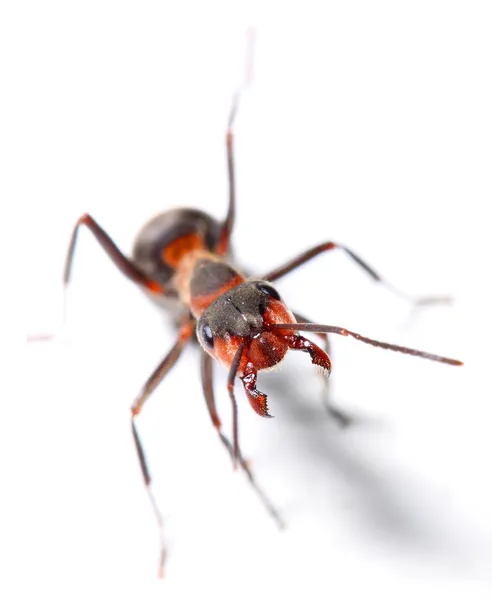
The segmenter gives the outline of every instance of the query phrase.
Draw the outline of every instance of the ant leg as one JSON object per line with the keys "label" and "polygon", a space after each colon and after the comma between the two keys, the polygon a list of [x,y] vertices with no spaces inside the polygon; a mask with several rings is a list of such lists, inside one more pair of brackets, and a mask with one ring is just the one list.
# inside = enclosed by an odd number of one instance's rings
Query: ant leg
{"label": "ant leg", "polygon": [[132,434],[136,448],[139,462],[145,485],[155,516],[158,528],[159,534],[160,556],[158,570],[158,577],[163,577],[166,554],[163,526],[163,518],[152,491],[151,482],[151,476],[141,440],[135,425],[135,418],[140,412],[143,405],[148,397],[155,389],[177,361],[184,347],[189,340],[194,330],[192,321],[189,321],[180,328],[178,339],[174,345],[149,378],[134,403],[131,408],[131,420]]}
{"label": "ant leg", "polygon": [[158,567],[158,577],[163,579],[164,573],[164,567],[167,555],[164,537],[164,521],[161,513],[152,491],[150,471],[149,472],[147,461],[139,435],[136,428],[133,417],[132,418],[132,434],[136,448],[139,462],[147,492],[153,509],[157,524],[159,533],[159,541],[160,553]]}
{"label": "ant leg", "polygon": [[121,252],[109,236],[89,214],[85,213],[78,220],[74,228],[66,258],[63,281],[66,287],[69,283],[79,228],[84,225],[90,230],[116,266],[123,274],[135,283],[147,288],[149,291],[162,294],[164,290],[159,283],[148,278],[146,274],[139,269],[136,265]]}
{"label": "ant leg", "polygon": [[302,253],[280,267],[269,272],[262,279],[270,281],[274,281],[282,277],[322,253],[335,249],[341,249],[364,270],[375,281],[379,282],[394,294],[413,304],[420,305],[425,305],[439,303],[449,303],[451,300],[447,297],[417,297],[400,290],[385,280],[371,267],[361,258],[345,246],[331,241],[318,245]]}
{"label": "ant leg", "polygon": [[133,417],[137,416],[141,411],[143,405],[151,394],[160,383],[165,376],[174,365],[178,359],[184,347],[194,332],[194,320],[188,319],[184,325],[182,325],[179,331],[178,338],[174,345],[158,366],[156,368],[147,381],[132,405],[131,410]]}
{"label": "ant leg", "polygon": [[[118,269],[127,277],[135,283],[144,287],[151,292],[158,294],[163,294],[164,290],[158,282],[150,279],[129,259],[121,252],[109,236],[89,214],[85,213],[78,220],[73,230],[70,241],[65,262],[63,281],[65,291],[62,312],[60,330],[64,327],[66,316],[66,290],[69,283],[71,274],[73,261],[79,229],[83,225],[89,229],[106,252]],[[56,333],[38,334],[28,336],[28,341],[45,341],[50,340],[56,337]]]}
{"label": "ant leg", "polygon": [[234,137],[234,133],[233,128],[242,93],[244,89],[248,87],[252,76],[253,52],[255,37],[255,32],[251,28],[248,32],[246,63],[246,67],[243,84],[233,97],[229,115],[226,133],[226,143],[229,197],[228,210],[226,218],[222,225],[222,227],[215,251],[220,255],[227,255],[230,248],[230,242],[235,220],[236,197],[235,190]]}
{"label": "ant leg", "polygon": [[[203,351],[201,359],[201,377],[203,390],[206,400],[208,410],[213,424],[223,444],[228,451],[232,459],[234,458],[234,449],[228,438],[224,434],[221,429],[221,422],[216,409],[215,400],[213,389],[213,361],[209,354]],[[283,528],[284,524],[278,512],[260,487],[257,483],[247,461],[243,457],[240,450],[238,450],[238,457],[239,465],[245,473],[251,485],[257,494],[265,508],[274,520],[279,528]]]}
{"label": "ant leg", "polygon": [[[322,397],[323,405],[330,416],[342,427],[346,427],[351,424],[353,419],[346,413],[339,409],[333,406],[330,397],[329,386],[330,388],[330,377],[323,377],[323,384],[324,384]],[[331,353],[330,341],[327,334],[322,332],[317,334],[324,342],[324,350],[329,357]],[[314,322],[295,312],[294,311],[294,316],[297,322],[310,323]]]}

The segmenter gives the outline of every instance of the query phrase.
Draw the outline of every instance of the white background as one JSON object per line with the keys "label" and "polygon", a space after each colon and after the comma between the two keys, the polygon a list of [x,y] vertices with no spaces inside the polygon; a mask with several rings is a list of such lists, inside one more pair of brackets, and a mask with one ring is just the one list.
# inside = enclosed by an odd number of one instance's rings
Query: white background
{"label": "white background", "polygon": [[[338,3],[246,4],[127,2],[6,4],[2,24],[2,203],[10,260],[27,289],[26,326],[29,333],[56,329],[61,306],[61,271],[71,228],[81,212],[91,212],[125,252],[145,219],[172,206],[193,205],[221,218],[227,208],[224,132],[231,95],[241,79],[245,28],[252,23],[258,27],[254,80],[242,103],[236,127],[238,216],[235,244],[240,262],[260,274],[315,243],[334,238],[355,250],[396,286],[417,294],[451,294],[455,304],[417,311],[371,282],[349,259],[332,252],[277,285],[288,304],[320,322],[344,326],[371,336],[463,359],[467,365],[459,369],[385,352],[342,338],[333,341],[333,400],[356,416],[356,425],[342,432],[328,420],[320,404],[320,381],[305,355],[292,353],[277,372],[260,376],[260,388],[269,393],[274,420],[261,420],[250,410],[238,385],[243,451],[290,526],[279,534],[239,472],[235,475],[211,425],[201,396],[196,349],[190,348],[145,408],[139,422],[155,483],[155,493],[165,515],[170,554],[164,582],[156,581],[157,535],[129,433],[129,404],[173,340],[173,328],[113,266],[86,231],[80,237],[63,341],[27,346],[16,396],[1,399],[8,416],[2,460],[7,475],[0,546],[5,598],[49,593],[51,597],[263,597],[355,598],[367,593],[382,598],[489,598],[492,585],[492,531],[490,341],[490,218],[487,210],[491,195],[491,17],[487,2]],[[230,420],[223,372],[215,383],[224,424]]]}

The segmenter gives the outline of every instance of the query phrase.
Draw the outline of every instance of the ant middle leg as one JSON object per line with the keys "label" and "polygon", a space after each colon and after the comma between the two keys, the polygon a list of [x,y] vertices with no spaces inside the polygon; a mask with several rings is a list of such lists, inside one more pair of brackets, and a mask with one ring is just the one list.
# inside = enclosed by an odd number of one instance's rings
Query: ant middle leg
{"label": "ant middle leg", "polygon": [[261,278],[270,281],[274,281],[289,273],[322,253],[337,249],[342,250],[357,264],[375,281],[381,284],[394,294],[415,305],[427,305],[441,303],[448,303],[452,300],[448,297],[416,297],[397,288],[387,281],[380,275],[360,257],[347,247],[332,241],[329,241],[318,245],[302,253],[281,266],[271,271]]}
{"label": "ant middle leg", "polygon": [[161,382],[165,376],[176,363],[182,352],[182,351],[194,332],[194,321],[190,319],[180,328],[177,341],[151,375],[145,384],[131,407],[131,421],[132,433],[145,486],[153,509],[157,524],[159,533],[160,555],[158,569],[158,576],[162,578],[164,571],[164,566],[166,558],[166,550],[164,538],[164,531],[162,515],[154,496],[151,485],[152,481],[148,464],[140,437],[135,424],[135,418],[140,412],[143,405],[149,396]]}
{"label": "ant middle leg", "polygon": [[[202,385],[210,417],[222,443],[229,453],[234,462],[234,449],[232,444],[223,432],[220,419],[216,409],[215,398],[213,388],[213,359],[206,352],[202,352],[201,361],[201,375]],[[244,472],[263,505],[275,521],[278,527],[283,529],[284,523],[277,510],[263,491],[259,486],[247,462],[242,455],[240,449],[238,449],[238,461],[239,465]]]}

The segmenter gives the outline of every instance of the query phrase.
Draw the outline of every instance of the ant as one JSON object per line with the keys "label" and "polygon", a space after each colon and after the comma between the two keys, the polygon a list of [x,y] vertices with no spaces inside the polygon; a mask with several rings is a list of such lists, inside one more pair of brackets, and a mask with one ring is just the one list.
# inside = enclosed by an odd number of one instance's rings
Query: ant
{"label": "ant", "polygon": [[[272,283],[319,255],[337,249],[345,253],[374,280],[389,287],[391,291],[419,305],[444,300],[440,298],[414,299],[393,287],[362,259],[344,245],[331,241],[320,244],[300,254],[283,265],[257,278],[246,277],[231,261],[231,240],[235,224],[236,204],[234,148],[234,124],[242,93],[250,79],[252,42],[250,38],[247,75],[244,85],[233,97],[225,136],[229,195],[227,215],[222,222],[199,210],[187,208],[173,209],[156,216],[143,227],[136,238],[131,257],[123,254],[107,233],[90,214],[82,214],[74,227],[66,259],[63,279],[65,288],[69,284],[78,234],[82,226],[91,232],[118,269],[129,279],[146,291],[157,304],[166,308],[174,304],[180,314],[177,340],[149,377],[131,407],[131,429],[144,481],[159,526],[160,540],[159,576],[163,574],[166,552],[163,534],[163,519],[152,493],[151,477],[143,447],[135,422],[146,401],[176,363],[187,343],[197,338],[201,348],[201,380],[209,415],[221,441],[231,456],[233,465],[242,469],[265,507],[280,528],[284,525],[281,517],[257,483],[247,461],[243,458],[239,443],[238,414],[234,382],[239,378],[252,409],[261,417],[270,417],[266,395],[257,388],[257,373],[278,365],[289,350],[298,350],[308,353],[313,364],[319,366],[327,377],[331,372],[328,334],[348,336],[370,345],[451,365],[463,365],[461,361],[369,338],[342,327],[316,324],[289,309]],[[232,406],[232,443],[223,432],[214,397],[212,368],[214,359],[228,370],[227,388]],[[317,333],[324,342],[324,350],[299,332]],[[343,424],[348,424],[348,417],[329,405],[329,412]]]}

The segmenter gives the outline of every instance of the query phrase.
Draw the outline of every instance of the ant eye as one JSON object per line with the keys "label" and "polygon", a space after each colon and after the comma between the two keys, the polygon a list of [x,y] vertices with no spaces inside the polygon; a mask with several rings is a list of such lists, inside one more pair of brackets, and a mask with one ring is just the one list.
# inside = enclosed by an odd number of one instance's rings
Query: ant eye
{"label": "ant eye", "polygon": [[199,326],[199,336],[204,346],[210,350],[214,347],[214,339],[212,331],[209,325],[205,322],[201,322]]}
{"label": "ant eye", "polygon": [[262,283],[258,283],[260,284],[257,284],[257,288],[266,295],[280,301],[282,299],[281,298],[278,292],[271,285]]}

